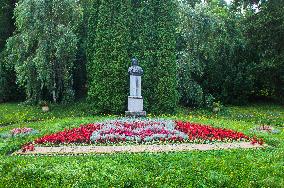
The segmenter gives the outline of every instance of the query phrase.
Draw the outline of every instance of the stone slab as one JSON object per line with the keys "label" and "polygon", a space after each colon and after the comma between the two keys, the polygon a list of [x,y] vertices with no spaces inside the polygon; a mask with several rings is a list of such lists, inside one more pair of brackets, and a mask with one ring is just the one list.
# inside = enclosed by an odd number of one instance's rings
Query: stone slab
{"label": "stone slab", "polygon": [[133,98],[133,96],[129,96],[128,99],[128,111],[136,112],[140,112],[143,111],[143,99],[142,97],[138,97],[134,96]]}

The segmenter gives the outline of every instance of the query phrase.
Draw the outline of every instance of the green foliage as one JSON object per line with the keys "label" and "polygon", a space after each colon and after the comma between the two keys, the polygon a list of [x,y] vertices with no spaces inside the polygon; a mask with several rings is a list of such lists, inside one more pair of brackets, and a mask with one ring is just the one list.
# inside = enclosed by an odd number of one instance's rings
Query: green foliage
{"label": "green foliage", "polygon": [[277,101],[284,102],[284,75],[284,45],[283,47],[284,39],[284,0],[280,0],[278,1],[270,1],[264,2],[259,5],[259,12],[247,13],[246,18],[244,21],[245,34],[247,39],[249,43],[249,49],[253,55],[251,59],[253,61],[257,64],[255,71],[252,73],[256,78],[256,95],[275,98]]}
{"label": "green foliage", "polygon": [[[17,150],[24,144],[44,135],[70,128],[76,127],[80,124],[100,121],[108,117],[95,117],[65,118],[63,114],[61,118],[25,124],[22,123],[0,128],[0,134],[10,130],[14,128],[27,126],[41,131],[39,134],[20,138],[15,137],[11,138],[0,139],[0,166],[1,172],[0,185],[7,187],[66,187],[75,185],[79,187],[139,187],[143,186],[154,187],[282,187],[284,177],[283,175],[284,135],[283,129],[280,134],[256,133],[258,137],[263,137],[265,141],[270,147],[263,149],[242,150],[244,149],[197,152],[193,151],[189,152],[151,153],[99,155],[73,156],[5,156]],[[171,116],[172,118],[201,123],[211,124],[214,126],[229,128],[247,133],[257,124],[250,122],[249,118],[238,121],[235,115],[240,114],[248,115],[252,113],[258,113],[260,118],[266,118],[273,109],[273,113],[283,114],[283,107],[271,104],[269,105],[255,105],[244,107],[229,107],[229,111],[235,116],[226,116],[226,118],[216,116],[206,119],[204,113],[195,114],[193,118],[189,116],[187,111],[178,116]],[[15,105],[11,104],[11,112],[19,107]],[[8,104],[1,104],[0,109]],[[65,108],[61,108],[63,113]]]}
{"label": "green foliage", "polygon": [[4,48],[6,41],[7,38],[13,33],[14,29],[13,20],[12,21],[13,13],[13,9],[15,4],[15,0],[1,0],[0,5],[0,52],[2,52]]}
{"label": "green foliage", "polygon": [[175,50],[176,42],[177,12],[177,4],[173,1],[169,1],[162,3],[157,0],[153,0],[149,1],[142,1],[133,3],[133,17],[131,32],[132,39],[131,54],[139,59],[141,66],[144,71],[142,82],[142,94],[144,98],[145,108],[148,112],[157,113],[171,113],[175,112],[176,106],[178,101],[177,82],[176,49]]}
{"label": "green foliage", "polygon": [[187,53],[183,52],[182,51],[179,55],[178,64],[178,68],[179,92],[181,96],[181,101],[180,99],[181,104],[185,105],[194,106],[200,107],[200,106],[204,105],[204,97],[205,95],[203,89],[200,84],[200,78],[203,76],[204,72],[204,67],[201,62],[197,61],[194,61]]}
{"label": "green foliage", "polygon": [[[124,1],[102,1],[98,10],[93,7],[91,15],[98,15],[95,33],[94,46],[95,51],[92,51],[92,47],[88,51],[89,63],[88,67],[89,87],[88,96],[90,101],[94,103],[95,108],[102,112],[111,112],[113,113],[124,112],[127,98],[127,81],[128,79],[127,70],[129,63],[128,47],[130,43],[130,37],[129,33],[130,23],[129,21],[130,17],[130,0],[126,0]],[[91,29],[88,31],[91,32],[89,42],[91,42],[93,34],[93,30]],[[91,20],[90,27],[94,29],[93,22],[94,20]],[[95,56],[90,57],[90,53]]]}
{"label": "green foliage", "polygon": [[[87,56],[86,58],[87,52],[85,51],[89,48],[87,48],[88,42],[87,43],[88,27],[88,20],[90,17],[90,10],[93,5],[94,0],[80,0],[80,4],[83,9],[83,20],[79,25],[77,33],[79,40],[78,45],[78,49],[74,66],[73,74],[73,78],[74,82],[73,87],[75,91],[75,98],[78,99],[85,98],[87,94]],[[94,19],[94,17],[91,18]]]}
{"label": "green foliage", "polygon": [[7,56],[7,51],[5,50],[1,53],[0,54],[0,104],[1,102],[12,101],[18,101],[23,99],[24,97],[23,91],[22,90],[16,83],[16,74],[14,69],[10,66],[8,62],[5,61],[5,57]]}
{"label": "green foliage", "polygon": [[96,107],[103,112],[123,112],[126,108],[126,104],[128,92],[128,80],[127,69],[130,65],[130,58],[137,57],[144,72],[142,84],[142,92],[145,102],[145,110],[157,113],[166,112],[174,112],[177,103],[176,76],[175,37],[177,5],[172,0],[162,4],[157,0],[151,1],[125,1],[115,3],[95,1],[91,11],[89,21],[88,46],[87,53],[89,65],[88,67],[89,89],[89,99],[93,101]]}
{"label": "green foliage", "polygon": [[31,106],[20,104],[13,103],[9,103],[1,104],[0,109],[0,127],[15,124],[24,124],[30,122],[45,121],[70,117],[71,118],[88,116],[92,116],[97,113],[87,101],[80,101],[70,104],[63,105],[55,104],[48,104],[50,111],[48,112],[43,112],[40,105],[36,106]]}
{"label": "green foliage", "polygon": [[[8,72],[4,63],[0,59],[0,103],[6,100],[7,100],[8,97],[9,99],[9,91],[10,91],[8,83]],[[0,54],[0,58],[3,58],[3,56],[1,52]]]}
{"label": "green foliage", "polygon": [[156,0],[153,0],[153,4],[154,16],[150,23],[154,25],[156,34],[156,43],[153,60],[155,61],[153,66],[151,66],[151,72],[153,83],[154,89],[152,92],[153,97],[153,101],[150,101],[151,107],[150,111],[158,113],[171,113],[175,112],[177,105],[178,100],[177,83],[177,76],[176,53],[176,49],[175,51],[176,43],[177,11],[177,4],[173,1],[169,1],[162,3]]}
{"label": "green foliage", "polygon": [[181,25],[181,32],[186,45],[185,49],[180,53],[180,57],[178,62],[179,66],[179,86],[182,97],[181,102],[186,105],[197,106],[204,105],[207,97],[211,95],[225,103],[244,103],[252,93],[254,84],[254,78],[251,74],[254,68],[254,63],[247,60],[246,45],[246,41],[239,26],[241,21],[240,17],[232,14],[224,7],[217,6],[217,7],[199,4],[193,9],[189,7],[183,9],[184,14],[183,21]]}
{"label": "green foliage", "polygon": [[20,0],[15,9],[16,27],[17,27],[15,35],[8,40],[8,45],[9,55],[7,60],[12,63],[15,67],[18,83],[25,88],[27,99],[32,102],[37,102],[43,98],[52,98],[54,102],[64,101],[65,102],[72,101],[74,96],[72,74],[77,48],[78,38],[75,33],[78,25],[81,21],[82,10],[77,1],[73,0],[58,0],[50,1]]}
{"label": "green foliage", "polygon": [[15,1],[13,0],[2,0],[0,3],[0,102],[6,101],[9,100],[18,99],[17,95],[21,95],[17,91],[18,89],[15,83],[15,73],[13,69],[14,68],[9,67],[5,61],[4,59],[7,54],[5,50],[5,46],[7,38],[11,36],[14,30],[14,26],[12,16],[13,18],[13,11],[15,3]]}

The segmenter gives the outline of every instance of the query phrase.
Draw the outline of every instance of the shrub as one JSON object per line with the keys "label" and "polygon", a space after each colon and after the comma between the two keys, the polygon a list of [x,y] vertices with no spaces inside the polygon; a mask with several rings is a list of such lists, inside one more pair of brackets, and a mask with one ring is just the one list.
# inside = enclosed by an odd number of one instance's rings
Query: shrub
{"label": "shrub", "polygon": [[127,82],[128,78],[127,70],[130,63],[128,52],[128,47],[130,43],[130,37],[129,33],[130,1],[128,0],[122,1],[102,1],[99,10],[93,8],[91,14],[98,14],[98,20],[91,20],[90,27],[94,29],[93,22],[97,22],[95,34],[95,39],[92,39],[94,30],[89,30],[89,42],[94,42],[94,48],[89,47],[88,51],[88,71],[89,85],[88,98],[94,105],[98,112],[104,112],[119,113],[124,111],[125,109],[128,91],[128,86]]}
{"label": "shrub", "polygon": [[15,128],[9,131],[10,132],[5,132],[0,134],[0,138],[4,138],[5,140],[5,138],[16,137],[24,137],[24,136],[37,134],[40,132],[37,130],[35,130],[31,128],[27,128],[25,127],[23,128]]}
{"label": "shrub", "polygon": [[144,97],[145,109],[152,112],[159,113],[169,113],[174,112],[177,104],[178,98],[176,75],[177,71],[176,63],[175,48],[176,10],[177,6],[174,1],[169,1],[162,3],[156,0],[149,1],[136,1],[106,2],[95,1],[90,13],[87,52],[88,62],[89,98],[101,112],[109,112],[116,113],[123,112],[126,108],[128,89],[128,80],[127,69],[130,65],[130,58],[137,57],[140,62],[140,66],[144,69],[144,73],[142,84],[142,96]]}

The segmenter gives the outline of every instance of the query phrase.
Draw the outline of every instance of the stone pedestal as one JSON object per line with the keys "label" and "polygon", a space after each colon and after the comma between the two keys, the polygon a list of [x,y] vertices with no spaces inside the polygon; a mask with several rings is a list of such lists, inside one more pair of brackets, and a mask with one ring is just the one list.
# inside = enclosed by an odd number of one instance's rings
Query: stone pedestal
{"label": "stone pedestal", "polygon": [[126,116],[131,117],[142,117],[146,116],[146,111],[143,111],[143,100],[142,96],[129,96],[128,99],[128,111],[125,112]]}

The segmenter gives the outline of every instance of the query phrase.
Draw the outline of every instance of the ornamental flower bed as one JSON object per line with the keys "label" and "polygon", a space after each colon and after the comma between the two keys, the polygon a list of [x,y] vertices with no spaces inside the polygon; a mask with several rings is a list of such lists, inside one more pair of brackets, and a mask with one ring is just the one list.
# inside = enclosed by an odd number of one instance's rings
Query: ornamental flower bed
{"label": "ornamental flower bed", "polygon": [[34,130],[32,128],[28,128],[24,127],[25,128],[15,128],[11,130],[11,133],[13,136],[27,134],[32,133]]}
{"label": "ornamental flower bed", "polygon": [[162,141],[167,141],[171,142],[174,141],[178,141],[182,142],[188,140],[188,135],[181,131],[175,129],[175,123],[172,121],[150,121],[152,120],[144,121],[126,121],[120,120],[118,121],[110,121],[100,125],[101,129],[97,131],[93,132],[93,133],[90,139],[92,143],[103,143],[110,142],[108,143],[128,142],[143,143],[147,142]]}
{"label": "ornamental flower bed", "polygon": [[5,140],[5,138],[16,137],[21,137],[25,136],[39,133],[39,131],[37,130],[35,130],[31,128],[23,127],[25,128],[15,128],[11,130],[8,132],[7,132],[0,134],[0,138],[4,138]]}
{"label": "ornamental flower bed", "polygon": [[91,143],[90,140],[91,134],[95,131],[100,129],[100,124],[89,124],[87,125],[82,125],[78,128],[74,128],[70,130],[66,130],[66,128],[64,131],[56,133],[49,135],[47,135],[35,140],[35,144],[60,144],[79,143]]}
{"label": "ornamental flower bed", "polygon": [[[239,132],[227,129],[215,128],[211,126],[187,122],[166,120],[136,119],[117,119],[119,120],[114,120],[97,123],[94,124],[82,125],[78,128],[75,128],[44,136],[35,140],[32,144],[41,145],[89,144],[106,144],[129,143],[134,143],[138,144],[142,143],[146,144],[147,143],[160,142],[164,143],[171,142],[190,142],[199,143],[222,142],[245,141],[250,141],[254,144],[255,143],[263,144],[262,140],[255,138],[251,138]],[[24,146],[23,151],[34,149],[31,144],[29,144]]]}
{"label": "ornamental flower bed", "polygon": [[183,122],[179,121],[177,122],[176,123],[176,128],[181,131],[182,131],[188,135],[190,140],[212,141],[246,141],[250,140],[250,138],[242,133],[227,129],[219,128],[215,128],[210,126],[192,123],[188,122]]}

